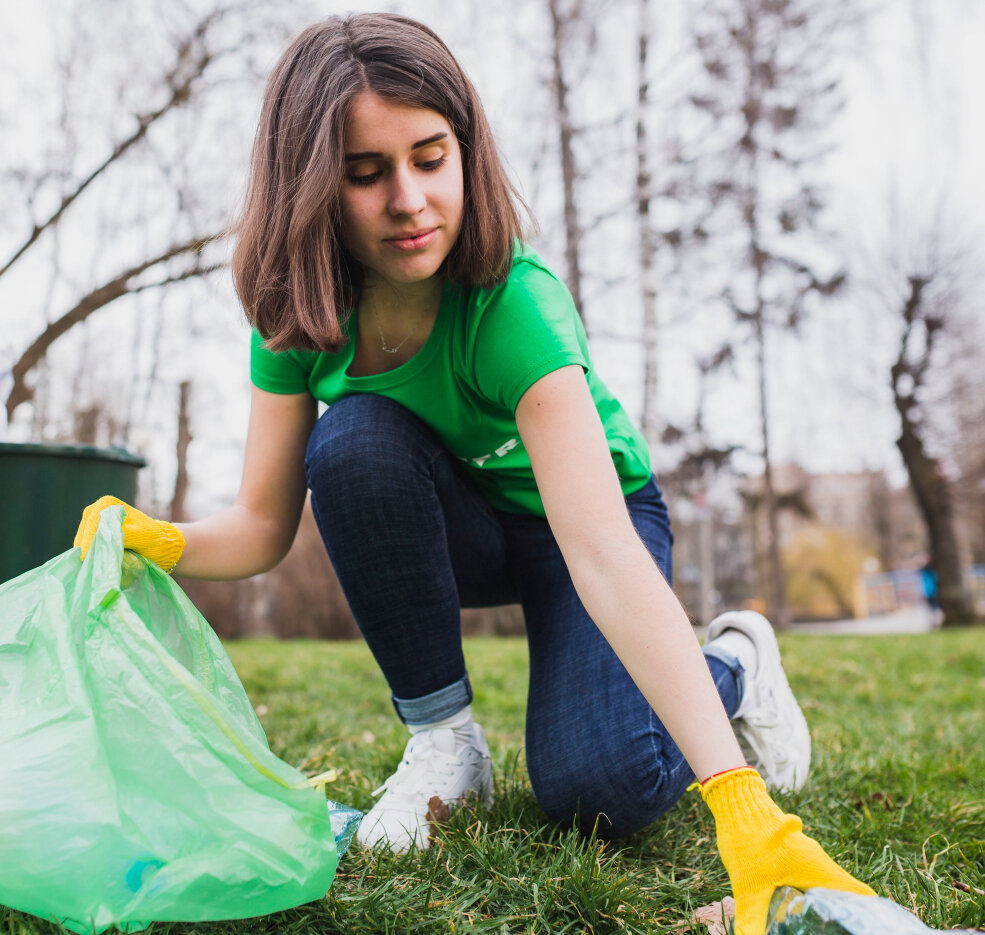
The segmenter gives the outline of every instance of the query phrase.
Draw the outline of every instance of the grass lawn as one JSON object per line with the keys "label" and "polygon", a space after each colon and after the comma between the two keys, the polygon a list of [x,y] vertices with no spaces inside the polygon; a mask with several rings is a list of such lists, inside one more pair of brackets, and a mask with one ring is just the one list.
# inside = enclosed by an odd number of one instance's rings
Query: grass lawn
{"label": "grass lawn", "polygon": [[[239,922],[199,924],[157,923],[150,932],[225,935],[245,932],[320,935],[327,933],[668,932],[695,908],[728,895],[728,880],[715,852],[713,821],[696,792],[688,795],[663,819],[629,840],[604,844],[549,823],[532,798],[522,756],[527,653],[521,640],[473,639],[465,643],[478,717],[486,729],[494,759],[496,802],[492,810],[457,811],[429,852],[398,857],[350,852],[341,862],[336,881],[326,899],[285,913]],[[811,726],[815,750],[813,776],[799,793],[776,797],[782,806],[802,816],[807,830],[844,866],[936,927],[985,927],[985,720],[985,629],[912,636],[850,638],[796,635],[780,639],[788,674]],[[254,641],[227,646],[265,726],[273,751],[310,775],[335,766],[340,778],[328,788],[332,798],[365,810],[372,805],[371,791],[397,764],[407,736],[391,709],[385,684],[363,644]],[[23,914],[0,909],[0,933],[47,935],[60,929]]]}

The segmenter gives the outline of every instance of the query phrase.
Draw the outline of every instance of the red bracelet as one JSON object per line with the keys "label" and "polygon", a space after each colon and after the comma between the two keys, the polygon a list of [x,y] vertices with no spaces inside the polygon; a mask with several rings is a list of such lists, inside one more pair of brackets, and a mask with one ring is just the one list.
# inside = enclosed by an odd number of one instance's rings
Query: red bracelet
{"label": "red bracelet", "polygon": [[748,766],[743,766],[741,767],[734,767],[724,770],[718,772],[709,776],[703,780],[700,781],[700,785],[703,786],[711,780],[728,773],[751,768]]}

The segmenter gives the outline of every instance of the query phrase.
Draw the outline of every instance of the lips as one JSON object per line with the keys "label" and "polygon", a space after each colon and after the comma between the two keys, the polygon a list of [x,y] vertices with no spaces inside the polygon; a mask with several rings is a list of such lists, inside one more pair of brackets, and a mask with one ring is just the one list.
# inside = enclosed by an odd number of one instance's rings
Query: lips
{"label": "lips", "polygon": [[433,241],[439,229],[435,227],[406,232],[384,240],[385,243],[399,250],[412,251],[426,248]]}

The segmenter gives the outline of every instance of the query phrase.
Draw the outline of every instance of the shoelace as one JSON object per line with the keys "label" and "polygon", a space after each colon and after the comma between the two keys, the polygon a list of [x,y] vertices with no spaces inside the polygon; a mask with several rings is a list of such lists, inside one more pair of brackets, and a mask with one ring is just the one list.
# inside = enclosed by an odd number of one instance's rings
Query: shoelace
{"label": "shoelace", "polygon": [[399,795],[416,796],[434,794],[441,791],[435,788],[435,778],[439,775],[451,778],[462,764],[461,758],[436,749],[429,738],[423,737],[415,740],[394,774],[372,793],[374,797],[386,791]]}

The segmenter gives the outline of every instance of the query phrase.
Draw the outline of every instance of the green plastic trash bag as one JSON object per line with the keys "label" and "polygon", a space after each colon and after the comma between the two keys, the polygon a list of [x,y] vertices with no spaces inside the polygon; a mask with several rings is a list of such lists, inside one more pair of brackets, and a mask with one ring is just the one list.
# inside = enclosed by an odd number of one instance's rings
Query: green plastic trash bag
{"label": "green plastic trash bag", "polygon": [[321,898],[332,883],[339,855],[357,826],[359,813],[328,802],[299,772],[275,756],[226,652],[212,630],[168,574],[122,547],[123,508],[105,510],[95,540],[84,564],[75,548],[0,586],[0,904],[62,923],[74,932],[99,932],[112,925],[135,932],[155,920],[194,921],[253,917]]}

